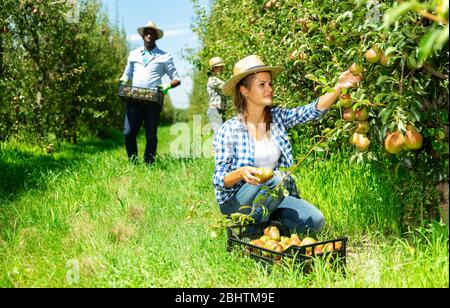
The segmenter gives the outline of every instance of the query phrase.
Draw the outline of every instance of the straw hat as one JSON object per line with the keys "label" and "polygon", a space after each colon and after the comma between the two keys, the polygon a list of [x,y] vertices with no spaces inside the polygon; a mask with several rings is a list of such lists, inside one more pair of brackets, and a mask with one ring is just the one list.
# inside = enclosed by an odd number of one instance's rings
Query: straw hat
{"label": "straw hat", "polygon": [[228,96],[234,96],[236,86],[239,82],[241,80],[249,75],[259,72],[271,72],[273,78],[283,71],[283,68],[278,66],[266,66],[258,55],[252,55],[244,58],[237,62],[234,67],[233,71],[233,75],[223,86],[223,93]]}
{"label": "straw hat", "polygon": [[208,63],[210,69],[215,68],[213,67],[225,66],[225,63],[222,58],[218,57],[214,57],[210,59]]}
{"label": "straw hat", "polygon": [[162,38],[164,34],[163,30],[159,29],[153,21],[149,21],[146,25],[138,28],[137,31],[140,35],[141,36],[143,36],[144,29],[148,28],[153,29],[157,32],[158,36],[158,39],[160,39]]}

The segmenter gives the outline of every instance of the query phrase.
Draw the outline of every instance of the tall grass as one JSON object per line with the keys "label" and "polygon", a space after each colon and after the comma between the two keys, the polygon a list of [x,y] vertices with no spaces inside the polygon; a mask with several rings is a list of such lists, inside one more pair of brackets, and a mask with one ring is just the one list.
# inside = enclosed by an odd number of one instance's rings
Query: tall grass
{"label": "tall grass", "polygon": [[[324,239],[345,235],[349,237],[347,276],[328,270],[325,265],[318,263],[309,275],[280,266],[274,266],[270,272],[253,260],[242,256],[237,251],[230,253],[226,251],[226,234],[221,232],[217,238],[211,237],[211,226],[220,216],[215,200],[211,180],[214,163],[211,158],[175,158],[169,154],[170,142],[176,137],[170,135],[170,127],[161,127],[159,131],[159,158],[154,166],[128,164],[120,133],[110,141],[85,140],[78,146],[62,145],[53,156],[23,144],[10,143],[2,145],[0,156],[0,287],[448,287],[448,226],[437,223],[427,224],[402,235],[395,226],[398,220],[397,197],[371,168],[349,168],[341,158],[333,157],[327,161],[308,163],[298,174],[297,180],[303,197],[320,208],[326,216],[327,224],[319,237]],[[140,150],[144,145],[144,138],[139,136]]]}

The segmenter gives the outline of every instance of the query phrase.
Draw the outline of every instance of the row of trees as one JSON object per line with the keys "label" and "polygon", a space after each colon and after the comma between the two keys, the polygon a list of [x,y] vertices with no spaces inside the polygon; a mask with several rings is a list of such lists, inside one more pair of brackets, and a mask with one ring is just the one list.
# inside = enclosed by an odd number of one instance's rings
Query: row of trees
{"label": "row of trees", "polygon": [[[448,37],[448,0],[417,1],[331,0],[316,1],[312,0],[212,0],[210,13],[193,1],[197,8],[196,30],[204,47],[192,57],[197,69],[192,101],[206,101],[205,84],[208,58],[221,55],[227,62],[225,76],[231,76],[234,62],[250,54],[260,54],[267,64],[284,66],[285,72],[275,81],[276,103],[284,107],[291,107],[306,103],[331,89],[340,73],[352,67],[363,70],[363,80],[359,88],[343,94],[339,102],[322,121],[309,125],[301,126],[291,131],[291,141],[298,152],[303,152],[316,143],[320,136],[328,135],[327,141],[315,147],[317,155],[324,157],[337,150],[347,153],[351,162],[358,163],[377,161],[391,172],[397,172],[404,181],[398,185],[399,193],[412,196],[416,207],[408,214],[416,220],[437,215],[436,184],[448,182],[448,76],[449,66]],[[193,113],[206,109],[206,105],[195,105],[190,108]],[[405,140],[412,135],[414,145],[406,146]]]}
{"label": "row of trees", "polygon": [[61,1],[39,0],[2,0],[0,14],[0,142],[12,137],[22,138],[43,144],[47,144],[64,139],[76,143],[81,133],[93,133],[104,137],[114,127],[120,128],[123,118],[123,107],[116,94],[118,79],[124,67],[128,50],[125,33],[117,25],[112,25],[107,16],[101,9],[101,3],[97,1],[81,1],[71,0]]}

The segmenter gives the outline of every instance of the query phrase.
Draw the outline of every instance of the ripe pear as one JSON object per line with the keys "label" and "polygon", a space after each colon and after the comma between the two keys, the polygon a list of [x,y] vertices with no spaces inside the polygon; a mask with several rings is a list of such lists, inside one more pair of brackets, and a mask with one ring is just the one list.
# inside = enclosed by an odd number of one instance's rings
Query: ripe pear
{"label": "ripe pear", "polygon": [[405,144],[406,148],[413,150],[416,150],[421,148],[423,143],[423,138],[422,136],[416,129],[413,125],[409,124],[407,128],[405,139]]}
{"label": "ripe pear", "polygon": [[[270,250],[273,250],[274,246],[278,244],[276,241],[272,240],[268,239],[270,240],[268,240],[264,243],[263,248]],[[269,252],[263,251],[263,256],[270,256],[271,254]]]}
{"label": "ripe pear", "polygon": [[350,94],[346,94],[341,96],[339,102],[340,106],[342,106],[344,108],[348,108],[352,106],[353,105],[353,101],[351,100],[351,96]]}
{"label": "ripe pear", "polygon": [[380,58],[380,54],[378,50],[377,50],[373,47],[367,51],[365,55],[366,56],[366,60],[371,63],[376,63],[378,62]]}
{"label": "ripe pear", "polygon": [[361,65],[354,63],[353,63],[350,68],[350,72],[355,76],[357,76],[361,75],[364,69],[363,68]]}
{"label": "ripe pear", "polygon": [[403,134],[398,130],[393,133],[388,133],[387,136],[385,140],[385,148],[389,153],[393,154],[397,154],[401,152],[404,148],[405,144],[405,138]]}
{"label": "ripe pear", "polygon": [[268,168],[256,168],[257,171],[261,171],[261,174],[255,174],[253,175],[259,179],[259,183],[263,183],[267,181],[272,178],[274,174],[272,169]]}
{"label": "ripe pear", "polygon": [[[305,237],[302,241],[300,246],[304,246],[316,243],[316,240],[310,237]],[[308,247],[307,249],[306,247],[306,252],[307,254],[311,254],[312,252],[312,247]]]}
{"label": "ripe pear", "polygon": [[389,61],[392,57],[392,55],[386,56],[384,52],[381,52],[381,53],[379,61],[381,65],[385,66],[389,66]]}
{"label": "ripe pear", "polygon": [[359,134],[360,133],[357,132],[353,133],[349,140],[349,143],[353,145],[355,145],[356,139],[358,138]]}
{"label": "ripe pear", "polygon": [[288,243],[290,240],[290,238],[285,236],[281,236],[280,239],[280,243]]}
{"label": "ripe pear", "polygon": [[264,248],[271,249],[268,247],[271,247],[276,244],[279,244],[274,240],[267,240],[264,244]]}
{"label": "ripe pear", "polygon": [[365,134],[369,132],[370,130],[370,125],[368,121],[360,121],[359,123],[358,121],[358,126],[357,131],[362,134]]}
{"label": "ripe pear", "polygon": [[355,112],[350,108],[348,108],[343,111],[343,116],[344,120],[350,122],[355,120],[356,118]]}
{"label": "ripe pear", "polygon": [[323,248],[323,251],[326,252],[332,252],[334,250],[333,243],[331,242],[327,243],[326,243]]}
{"label": "ripe pear", "polygon": [[364,121],[368,119],[369,117],[368,111],[366,107],[363,107],[355,112],[355,116],[358,121]]}
{"label": "ripe pear", "polygon": [[297,57],[298,52],[299,51],[295,50],[294,51],[290,53],[289,58],[290,61],[295,61]]}
{"label": "ripe pear", "polygon": [[[250,244],[260,247],[264,247],[264,242],[258,239],[256,239],[251,241],[250,240]],[[253,248],[247,247],[249,248],[248,251],[251,252],[256,252],[257,250]]]}
{"label": "ripe pear", "polygon": [[324,250],[324,245],[322,244],[320,245],[318,245],[314,247],[314,254],[317,255],[323,254]]}
{"label": "ripe pear", "polygon": [[264,229],[264,235],[268,236],[271,240],[279,241],[280,239],[280,234],[279,229],[275,226],[270,226]]}
{"label": "ripe pear", "polygon": [[250,244],[260,247],[263,247],[264,246],[264,242],[258,239],[257,239],[250,241]]}
{"label": "ripe pear", "polygon": [[279,243],[277,243],[271,246],[273,247],[270,249],[278,252],[283,252],[284,250],[283,246]]}
{"label": "ripe pear", "polygon": [[291,245],[300,246],[302,242],[298,236],[298,235],[294,233],[295,234],[291,234],[290,241],[290,243]]}
{"label": "ripe pear", "polygon": [[284,251],[283,247],[280,243],[273,241],[274,242],[270,242],[267,244],[266,242],[265,248],[268,249],[280,252],[282,252]]}
{"label": "ripe pear", "polygon": [[282,245],[283,249],[286,250],[291,246],[288,242],[281,242],[278,244]]}
{"label": "ripe pear", "polygon": [[298,55],[299,60],[304,61],[308,60],[309,57],[307,53],[303,52],[300,52]]}
{"label": "ripe pear", "polygon": [[[275,241],[271,242],[270,241],[268,245],[266,242],[265,248],[267,249],[281,253],[285,250],[284,249],[283,246],[279,243]],[[263,255],[270,257],[276,260],[280,260],[282,257],[278,255],[266,252],[263,252]]]}
{"label": "ripe pear", "polygon": [[371,142],[370,141],[367,137],[366,135],[362,134],[358,134],[355,141],[355,145],[358,150],[362,152],[368,149],[368,146],[369,148]]}
{"label": "ripe pear", "polygon": [[267,236],[265,235],[264,235],[262,236],[261,236],[259,240],[260,240],[264,243],[265,243],[269,240],[271,239]]}

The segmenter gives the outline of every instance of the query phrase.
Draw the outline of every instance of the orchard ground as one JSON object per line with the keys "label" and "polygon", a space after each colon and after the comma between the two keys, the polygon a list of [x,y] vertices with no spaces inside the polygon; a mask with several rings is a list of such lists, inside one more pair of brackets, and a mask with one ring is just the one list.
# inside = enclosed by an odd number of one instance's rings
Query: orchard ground
{"label": "orchard ground", "polygon": [[[66,144],[57,147],[51,156],[38,148],[15,142],[3,143],[0,154],[0,205],[0,287],[369,287],[449,287],[448,226],[437,222],[424,222],[422,226],[402,232],[399,226],[399,200],[391,184],[393,175],[384,175],[372,164],[352,165],[337,152],[326,159],[314,156],[304,162],[295,175],[302,197],[314,204],[324,213],[326,220],[325,228],[318,236],[320,240],[348,236],[347,276],[331,271],[319,262],[308,275],[277,265],[270,272],[256,262],[236,252],[230,253],[226,251],[226,233],[221,231],[216,238],[210,236],[221,217],[215,199],[212,184],[213,159],[209,157],[177,158],[171,155],[171,147],[180,135],[170,134],[178,131],[169,125],[159,128],[158,159],[156,165],[131,164],[127,162],[121,132],[109,140],[85,139],[77,146]],[[204,135],[200,144],[206,148],[211,136]],[[145,138],[141,135],[139,139],[140,150],[144,148]]]}

